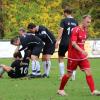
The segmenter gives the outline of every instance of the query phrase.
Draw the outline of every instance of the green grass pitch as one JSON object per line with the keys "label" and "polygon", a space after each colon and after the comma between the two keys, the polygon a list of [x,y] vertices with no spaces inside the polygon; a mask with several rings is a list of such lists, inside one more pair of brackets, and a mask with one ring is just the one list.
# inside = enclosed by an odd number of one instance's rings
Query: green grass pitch
{"label": "green grass pitch", "polygon": [[[85,80],[85,74],[79,70],[79,68],[77,69],[76,80],[74,81],[69,81],[66,87],[65,86],[65,90],[68,94],[68,96],[60,97],[62,96],[57,95],[57,93],[56,93],[58,89],[60,81],[59,78],[59,70],[58,63],[56,59],[52,59],[52,65],[50,74],[50,78],[38,79],[10,79],[5,72],[4,77],[3,79],[0,79],[0,100],[100,100],[100,97],[95,96],[91,96],[90,93],[90,92]],[[100,90],[100,59],[90,59],[92,71],[95,83],[97,89]],[[7,65],[11,65],[10,64],[12,60],[13,59],[0,59],[0,63],[3,63]],[[43,72],[42,62],[41,64],[42,74]],[[66,64],[66,59],[65,62]],[[31,69],[31,66],[30,67]]]}

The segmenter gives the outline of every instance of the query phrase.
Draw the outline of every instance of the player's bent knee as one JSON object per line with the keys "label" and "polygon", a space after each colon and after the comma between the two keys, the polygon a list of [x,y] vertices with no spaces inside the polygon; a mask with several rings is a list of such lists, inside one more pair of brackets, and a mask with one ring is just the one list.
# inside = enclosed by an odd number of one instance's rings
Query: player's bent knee
{"label": "player's bent knee", "polygon": [[37,60],[39,58],[37,56],[33,55],[31,55],[31,60],[34,61],[32,60]]}
{"label": "player's bent knee", "polygon": [[72,76],[72,72],[70,72],[68,71],[66,75],[68,75],[66,76],[70,78]]}
{"label": "player's bent knee", "polygon": [[92,74],[90,69],[85,69],[84,71],[87,76],[93,75]]}
{"label": "player's bent knee", "polygon": [[49,61],[51,56],[52,55],[46,55],[42,57],[42,61]]}

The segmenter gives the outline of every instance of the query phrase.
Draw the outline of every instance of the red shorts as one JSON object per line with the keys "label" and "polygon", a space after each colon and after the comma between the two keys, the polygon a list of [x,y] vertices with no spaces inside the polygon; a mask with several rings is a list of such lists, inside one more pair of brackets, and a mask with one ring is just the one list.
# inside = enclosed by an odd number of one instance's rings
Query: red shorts
{"label": "red shorts", "polygon": [[88,60],[89,59],[85,59],[80,61],[68,59],[67,66],[67,71],[73,72],[73,70],[76,70],[77,66],[79,66],[81,70],[90,69],[90,64]]}

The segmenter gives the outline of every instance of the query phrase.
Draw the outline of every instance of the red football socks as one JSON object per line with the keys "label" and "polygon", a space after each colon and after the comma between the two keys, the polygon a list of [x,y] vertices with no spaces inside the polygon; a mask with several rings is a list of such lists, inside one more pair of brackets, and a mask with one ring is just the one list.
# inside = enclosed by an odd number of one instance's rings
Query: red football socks
{"label": "red football socks", "polygon": [[69,78],[66,74],[62,77],[62,78],[59,90],[64,90],[64,88]]}
{"label": "red football socks", "polygon": [[92,93],[95,89],[95,87],[93,78],[90,74],[90,76],[86,76],[87,83]]}

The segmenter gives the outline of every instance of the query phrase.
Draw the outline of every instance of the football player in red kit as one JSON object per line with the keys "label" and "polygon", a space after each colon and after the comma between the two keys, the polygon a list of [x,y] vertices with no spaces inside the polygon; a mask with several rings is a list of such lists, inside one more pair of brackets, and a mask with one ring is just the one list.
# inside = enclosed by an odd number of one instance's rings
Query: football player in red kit
{"label": "football player in red kit", "polygon": [[84,48],[85,41],[87,37],[88,26],[90,25],[91,21],[91,16],[89,15],[85,15],[84,17],[83,15],[82,23],[78,26],[77,26],[74,28],[73,28],[71,36],[71,38],[68,51],[68,57],[67,74],[64,75],[61,81],[60,88],[59,86],[58,94],[63,96],[66,95],[65,90],[64,92],[64,88],[72,74],[73,70],[76,70],[77,66],[79,66],[81,70],[85,72],[86,76],[86,80],[89,87],[92,95],[99,95],[100,97],[100,91],[97,91],[95,88],[94,82],[90,68],[90,64],[88,60],[87,55],[88,55]]}

